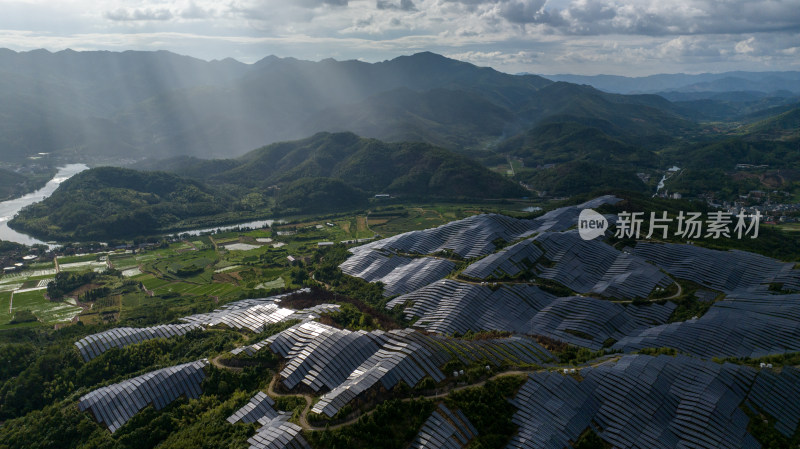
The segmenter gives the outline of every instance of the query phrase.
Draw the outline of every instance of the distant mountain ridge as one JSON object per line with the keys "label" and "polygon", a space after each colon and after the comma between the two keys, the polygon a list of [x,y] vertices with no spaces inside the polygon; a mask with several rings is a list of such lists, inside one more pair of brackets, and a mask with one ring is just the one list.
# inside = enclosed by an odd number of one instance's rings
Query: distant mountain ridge
{"label": "distant mountain ridge", "polygon": [[677,92],[711,92],[715,93],[728,92],[743,92],[747,91],[769,93],[784,91],[795,94],[800,94],[800,71],[766,72],[757,72],[735,71],[714,74],[710,73],[696,74],[660,74],[641,77],[632,77],[613,75],[572,75],[568,74],[542,75],[545,79],[590,85],[605,92],[625,94]]}
{"label": "distant mountain ridge", "polygon": [[168,52],[77,52],[70,50],[53,53],[43,50],[20,53],[2,49],[0,63],[0,115],[9,118],[0,123],[0,158],[19,161],[37,152],[49,152],[66,159],[115,164],[151,157],[195,156],[206,158],[232,158],[266,143],[298,139],[323,131],[353,131],[361,135],[388,141],[420,141],[457,150],[482,150],[551,116],[563,113],[588,119],[607,118],[610,104],[621,122],[634,126],[634,134],[661,138],[692,126],[668,103],[657,97],[609,95],[591,88],[553,82],[535,75],[515,76],[426,52],[372,64],[358,61],[337,61],[330,59],[315,62],[270,56],[250,65],[230,59],[209,62]]}

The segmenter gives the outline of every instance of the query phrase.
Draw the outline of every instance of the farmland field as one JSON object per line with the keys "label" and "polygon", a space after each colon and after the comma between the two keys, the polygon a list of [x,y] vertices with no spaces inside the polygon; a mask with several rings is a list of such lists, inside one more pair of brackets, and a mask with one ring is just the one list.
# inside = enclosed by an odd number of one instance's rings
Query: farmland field
{"label": "farmland field", "polygon": [[45,288],[31,291],[15,292],[13,297],[12,312],[19,310],[30,310],[42,323],[52,323],[69,321],[81,312],[81,308],[66,302],[52,302],[45,298]]}
{"label": "farmland field", "polygon": [[266,289],[272,289],[281,288],[285,287],[286,283],[284,279],[281,277],[279,277],[271,281],[263,283],[258,285],[257,288]]}
{"label": "farmland field", "polygon": [[104,261],[96,261],[92,260],[90,261],[84,261],[68,263],[63,263],[59,262],[59,267],[61,271],[84,271],[88,269],[96,271],[104,271],[107,267],[107,263]]}
{"label": "farmland field", "polygon": [[59,265],[64,264],[76,263],[83,262],[96,261],[100,255],[96,254],[81,254],[83,255],[68,256],[58,257],[58,261]]}

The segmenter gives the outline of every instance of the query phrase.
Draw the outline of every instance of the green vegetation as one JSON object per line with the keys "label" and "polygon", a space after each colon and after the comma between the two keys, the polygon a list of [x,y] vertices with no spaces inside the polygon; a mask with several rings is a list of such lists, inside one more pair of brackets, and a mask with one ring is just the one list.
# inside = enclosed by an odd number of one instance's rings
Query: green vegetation
{"label": "green vegetation", "polygon": [[93,272],[78,273],[70,272],[61,272],[56,274],[55,279],[47,285],[47,294],[52,299],[57,299],[61,298],[66,294],[90,282],[96,278],[97,274]]}
{"label": "green vegetation", "polygon": [[[27,335],[21,343],[16,343],[4,351],[13,351],[18,355],[23,349],[30,351],[26,357],[31,361],[13,377],[4,380],[0,387],[0,419],[19,417],[65,398],[84,387],[89,388],[117,382],[124,378],[161,368],[191,361],[232,348],[242,340],[239,334],[231,331],[191,332],[183,336],[166,339],[149,340],[123,349],[112,349],[87,363],[82,361],[73,343],[76,337],[98,331],[87,326],[73,326],[58,332],[39,330]],[[35,349],[29,344],[46,345]]]}
{"label": "green vegetation", "polygon": [[590,427],[582,434],[575,443],[573,447],[575,449],[610,449],[614,446],[602,440],[592,428]]}
{"label": "green vegetation", "polygon": [[146,173],[125,169],[105,167],[85,171],[74,176],[64,183],[46,200],[25,208],[13,221],[15,227],[37,236],[60,239],[100,240],[153,234],[175,226],[183,220],[216,215],[233,210],[232,199],[199,183],[164,173]]}
{"label": "green vegetation", "polygon": [[367,200],[365,192],[359,190],[338,179],[324,178],[303,178],[290,184],[281,191],[276,202],[275,212],[279,214],[304,213],[319,213],[340,210],[353,210],[366,206]]}
{"label": "green vegetation", "polygon": [[592,191],[608,189],[622,189],[637,192],[643,192],[647,186],[637,178],[635,169],[600,166],[596,163],[585,161],[571,161],[551,168],[534,170],[528,169],[519,172],[519,176],[527,183],[537,190],[544,191],[549,195],[558,196],[569,196]]}
{"label": "green vegetation", "polygon": [[356,423],[338,429],[321,432],[306,432],[305,436],[314,447],[330,449],[369,449],[374,448],[401,449],[406,447],[414,438],[424,422],[435,408],[435,402],[428,400],[417,399],[409,401],[393,400],[386,401],[376,406],[373,412],[360,418]]}
{"label": "green vegetation", "polygon": [[741,407],[750,419],[750,423],[747,430],[761,443],[761,447],[767,449],[783,449],[796,448],[800,443],[800,428],[796,429],[794,435],[790,438],[788,438],[775,429],[776,420],[751,405]]}
{"label": "green vegetation", "polygon": [[564,121],[562,122],[549,122],[536,126],[525,133],[506,140],[499,146],[498,150],[522,158],[527,166],[533,167],[546,164],[559,164],[574,161],[581,161],[611,167],[655,168],[660,166],[659,156],[655,153],[623,142],[613,138],[597,128],[574,122]]}
{"label": "green vegetation", "polygon": [[774,368],[778,368],[785,366],[796,366],[800,365],[800,352],[791,352],[783,354],[778,354],[756,358],[747,357],[741,358],[730,357],[732,358],[714,359],[720,363],[724,363],[728,362],[733,363],[750,366],[756,368],[760,367],[761,363],[772,364]]}
{"label": "green vegetation", "polygon": [[516,431],[516,426],[512,422],[512,416],[517,410],[509,401],[523,384],[527,380],[527,376],[502,376],[493,380],[489,380],[482,386],[452,392],[445,401],[447,405],[453,409],[460,409],[477,429],[478,435],[469,446],[472,449],[479,449],[502,448]]}

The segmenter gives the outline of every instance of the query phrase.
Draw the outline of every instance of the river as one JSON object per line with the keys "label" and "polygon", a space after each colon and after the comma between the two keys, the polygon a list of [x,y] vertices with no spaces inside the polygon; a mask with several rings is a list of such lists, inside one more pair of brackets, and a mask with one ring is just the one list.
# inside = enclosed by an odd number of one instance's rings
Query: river
{"label": "river", "polygon": [[[89,168],[83,164],[71,164],[59,169],[56,175],[41,189],[18,198],[6,201],[0,203],[0,240],[9,241],[28,245],[41,244],[47,245],[52,248],[58,245],[47,243],[16,231],[8,227],[8,222],[24,207],[42,200],[51,195],[61,183],[78,173]],[[176,234],[184,234],[197,235],[208,232],[232,230],[240,227],[245,228],[261,228],[272,225],[276,220],[258,220],[232,225],[220,226],[212,228],[184,231]]]}
{"label": "river", "polygon": [[16,231],[8,227],[8,222],[24,207],[42,200],[50,195],[57,189],[60,184],[74,175],[89,168],[83,164],[70,164],[60,168],[55,176],[43,187],[36,191],[15,199],[0,202],[0,240],[9,241],[28,245],[43,244],[53,247],[52,245]]}

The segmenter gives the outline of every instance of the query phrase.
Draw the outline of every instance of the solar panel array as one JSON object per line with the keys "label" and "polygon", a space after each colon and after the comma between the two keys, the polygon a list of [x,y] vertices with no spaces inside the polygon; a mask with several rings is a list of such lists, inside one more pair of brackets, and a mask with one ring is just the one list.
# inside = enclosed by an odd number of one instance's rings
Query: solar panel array
{"label": "solar panel array", "polygon": [[570,206],[558,209],[532,220],[522,220],[496,214],[486,214],[476,215],[431,229],[409,232],[366,244],[350,250],[354,255],[340,265],[343,273],[372,282],[383,282],[386,296],[408,293],[443,278],[455,268],[455,264],[445,259],[407,257],[400,254],[432,255],[441,252],[449,252],[466,259],[489,255],[466,269],[464,275],[483,280],[491,276],[516,275],[525,267],[525,261],[534,262],[542,252],[529,242],[517,243],[495,255],[497,240],[512,242],[539,232],[564,230],[574,226],[582,209],[618,202],[618,198],[611,196],[603,196],[577,206]]}
{"label": "solar panel array", "polygon": [[288,329],[270,339],[272,350],[288,360],[281,374],[285,386],[290,389],[302,383],[319,392],[323,388],[332,389],[345,381],[351,372],[380,348],[380,343],[374,334],[363,331],[354,332],[338,329],[315,322],[308,322]]}
{"label": "solar panel array", "polygon": [[443,404],[439,404],[438,409],[434,411],[424,424],[418,435],[408,449],[464,449],[474,437],[477,436],[478,432],[463,413],[459,410],[452,411]]}
{"label": "solar panel array", "polygon": [[259,421],[264,425],[247,441],[252,449],[312,449],[302,435],[302,429],[297,425],[288,421],[291,415],[286,414],[282,414],[275,418],[268,421],[264,420]]}
{"label": "solar panel array", "polygon": [[270,420],[278,417],[279,413],[274,409],[275,401],[270,398],[265,392],[258,392],[248,403],[228,417],[227,421],[232,424],[239,422],[248,423],[253,423],[262,419],[266,419]]}
{"label": "solar panel array", "polygon": [[800,295],[772,295],[740,293],[714,303],[704,315],[696,319],[657,326],[630,334],[616,343],[613,348],[628,352],[647,347],[671,347],[703,358],[722,357],[750,357],[754,358],[800,350]]}
{"label": "solar panel array", "polygon": [[267,339],[273,351],[287,359],[282,375],[284,384],[290,389],[302,382],[319,392],[324,387],[330,388],[329,392],[323,395],[312,411],[332,416],[360,394],[379,383],[386,389],[391,389],[401,380],[412,387],[428,375],[437,383],[446,377],[439,368],[454,357],[468,365],[477,361],[486,362],[496,366],[506,362],[521,364],[540,364],[552,359],[552,355],[530,338],[516,337],[495,340],[463,341],[422,334],[411,329],[392,331],[355,332],[337,329],[315,322],[306,322],[288,329]]}
{"label": "solar panel array", "polygon": [[581,382],[554,372],[533,373],[513,401],[519,409],[513,421],[520,426],[519,435],[512,438],[507,448],[563,448],[591,426],[603,440],[615,447],[657,448],[700,447],[731,448],[760,448],[759,444],[747,431],[749,419],[740,408],[756,375],[753,369],[731,364],[719,364],[686,357],[627,355],[614,362],[608,362],[593,368],[585,368],[580,371]]}
{"label": "solar panel array", "polygon": [[390,296],[409,292],[420,288],[446,276],[455,268],[455,264],[448,260],[429,257],[413,258],[390,254],[384,254],[378,251],[358,251],[339,266],[345,274],[364,279],[369,282],[382,282],[384,286],[384,296]]}
{"label": "solar panel array", "polygon": [[546,233],[538,235],[535,239],[545,250],[544,257],[551,262],[552,266],[541,264],[537,267],[539,277],[556,281],[579,293],[594,293],[607,297],[626,299],[648,297],[655,287],[665,287],[671,284],[672,280],[657,268],[639,257],[621,252],[600,240],[583,240],[577,230],[558,233]]}
{"label": "solar panel array", "polygon": [[532,234],[532,220],[521,220],[497,214],[480,214],[456,221],[451,222],[435,228],[404,233],[351,249],[355,253],[370,250],[382,250],[395,251],[408,254],[432,254],[442,251],[450,251],[465,259],[486,255],[495,251],[496,247],[492,242],[499,239],[509,242]]}
{"label": "solar panel array", "polygon": [[203,369],[207,364],[206,360],[202,360],[158,370],[102,388],[93,391],[80,398],[79,407],[81,411],[89,410],[98,422],[102,423],[113,433],[123,425],[135,414],[147,406],[152,404],[156,410],[160,410],[179,397],[198,398],[201,393],[200,385],[205,377]]}
{"label": "solar panel array", "polygon": [[[575,206],[567,206],[550,211],[532,220],[531,226],[533,231],[537,233],[548,232],[557,232],[566,230],[576,225],[581,211],[584,209],[594,209],[606,204],[615,204],[623,200],[612,195],[605,195]],[[616,216],[607,215],[606,217],[611,224],[615,222]]]}
{"label": "solar panel array", "polygon": [[589,425],[592,418],[598,407],[591,394],[572,377],[548,372],[531,375],[526,383],[521,387],[516,396],[511,402],[518,410],[513,417],[513,421],[519,428],[518,432],[510,441],[507,448],[561,449],[570,446],[569,441],[576,441],[578,437]]}
{"label": "solar panel array", "polygon": [[516,363],[541,363],[550,357],[546,350],[530,339],[515,337],[498,341],[487,340],[471,342],[443,339],[408,331],[393,332],[392,338],[376,353],[356,369],[343,384],[323,396],[311,411],[332,416],[360,394],[380,382],[384,388],[391,389],[401,380],[413,387],[428,374],[438,383],[446,376],[437,368],[453,358],[457,358],[467,365],[479,361],[486,361],[496,366],[511,359]]}
{"label": "solar panel array", "polygon": [[534,315],[528,322],[528,334],[541,335],[578,346],[596,350],[600,350],[608,339],[618,340],[647,327],[654,323],[665,323],[676,306],[672,302],[664,305],[652,304],[639,306],[631,305],[626,306],[590,297],[573,296],[556,298],[552,303]]}
{"label": "solar panel array", "polygon": [[75,343],[84,361],[87,362],[112,348],[122,348],[126,346],[148,340],[183,335],[194,329],[201,329],[202,327],[197,324],[169,324],[143,328],[134,328],[126,327],[116,328],[106,331],[85,337]]}
{"label": "solar panel array", "polygon": [[[276,297],[257,299],[249,299],[235,302],[209,313],[193,315],[181,318],[182,321],[208,327],[223,325],[236,329],[248,329],[254,332],[261,332],[267,325],[292,320],[307,320],[318,318],[320,314],[336,312],[340,309],[340,305],[330,304],[322,304],[300,310],[287,309],[279,306],[279,299],[287,295]],[[305,289],[301,291],[309,291]]]}
{"label": "solar panel array", "polygon": [[408,304],[405,310],[406,318],[418,317],[414,327],[442,334],[465,333],[469,330],[499,330],[525,334],[540,335],[594,350],[601,349],[609,338],[619,340],[630,335],[635,335],[648,327],[665,323],[675,308],[675,303],[636,305],[623,305],[591,297],[556,297],[536,287],[523,284],[504,285],[496,289],[485,286],[449,280],[442,280],[415,292],[395,298],[387,304],[387,308]]}
{"label": "solar panel array", "polygon": [[247,356],[252,356],[259,351],[264,348],[269,346],[268,338],[260,341],[250,345],[241,346],[234,349],[229,352],[233,355],[237,355],[244,352]]}
{"label": "solar panel array", "polygon": [[767,292],[770,283],[781,284],[785,290],[800,291],[800,270],[794,269],[794,264],[781,262],[765,256],[738,250],[720,251],[689,245],[665,243],[639,242],[634,249],[634,254],[644,258],[678,278],[685,279],[710,288],[728,293],[747,291],[754,292]]}
{"label": "solar panel array", "polygon": [[388,310],[400,305],[408,305],[404,311],[407,319],[419,318],[413,326],[432,332],[444,334],[465,333],[469,330],[496,330],[526,333],[530,326],[528,322],[537,312],[551,303],[556,297],[535,287],[522,284],[507,285],[495,290],[489,287],[450,280],[442,280],[417,291],[395,298],[387,304]]}
{"label": "solar panel array", "polygon": [[487,255],[492,253],[497,249],[492,242],[499,239],[509,242],[526,237],[538,232],[566,230],[576,225],[578,217],[582,209],[599,207],[605,204],[614,204],[622,200],[611,195],[599,197],[576,206],[569,206],[557,209],[531,220],[522,220],[496,214],[483,214],[448,223],[438,227],[419,231],[411,231],[351,249],[355,253],[372,250],[380,250],[413,254],[432,254],[442,251],[450,251],[465,259]]}
{"label": "solar panel array", "polygon": [[505,276],[514,277],[529,267],[541,257],[544,252],[533,243],[534,239],[526,239],[479,260],[473,263],[463,270],[461,274],[468,277],[479,279],[500,278]]}

